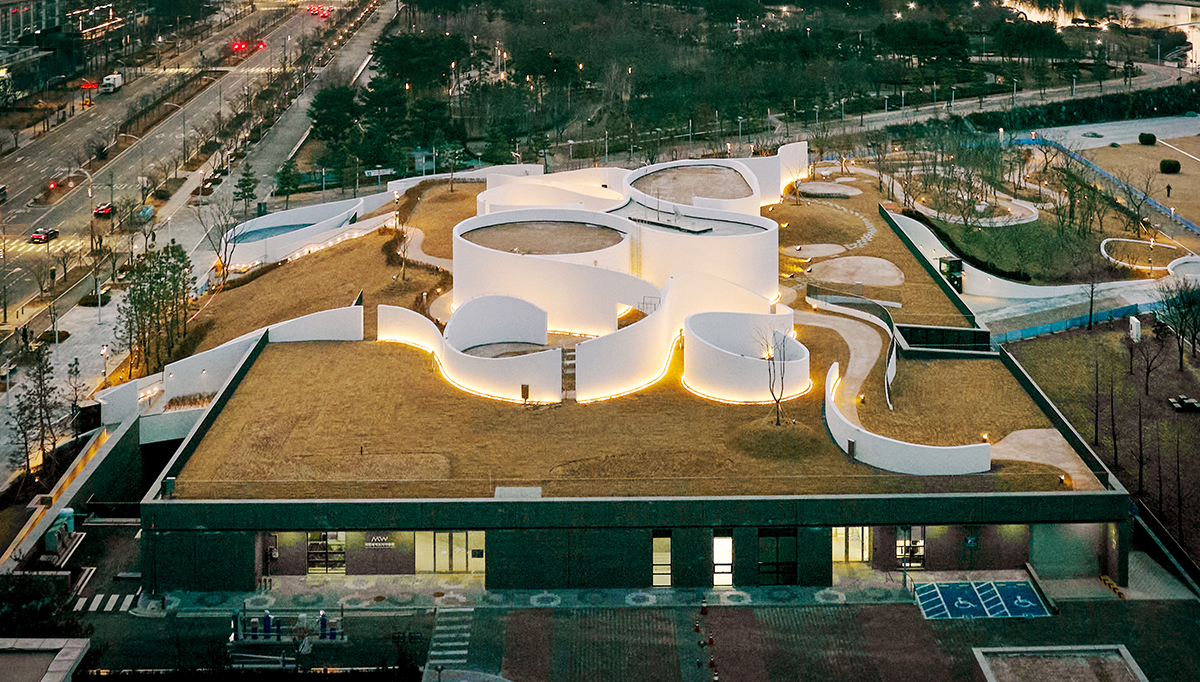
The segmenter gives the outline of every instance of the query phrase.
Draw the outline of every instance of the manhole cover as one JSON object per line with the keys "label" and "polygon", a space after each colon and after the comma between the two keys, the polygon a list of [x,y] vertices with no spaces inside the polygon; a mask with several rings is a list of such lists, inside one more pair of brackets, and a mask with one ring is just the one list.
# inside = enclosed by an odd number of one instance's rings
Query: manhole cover
{"label": "manhole cover", "polygon": [[382,596],[375,596],[374,599],[375,602],[381,602],[385,601],[386,597]]}

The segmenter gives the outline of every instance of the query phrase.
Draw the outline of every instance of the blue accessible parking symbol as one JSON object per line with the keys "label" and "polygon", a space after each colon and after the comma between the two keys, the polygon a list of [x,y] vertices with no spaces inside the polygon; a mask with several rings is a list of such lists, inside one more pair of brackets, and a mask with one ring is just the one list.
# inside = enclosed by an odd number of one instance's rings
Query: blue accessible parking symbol
{"label": "blue accessible parking symbol", "polygon": [[1008,618],[1015,617],[1041,617],[1050,615],[1030,581],[979,581],[966,582],[922,583],[915,586],[914,593],[925,617],[929,619]]}

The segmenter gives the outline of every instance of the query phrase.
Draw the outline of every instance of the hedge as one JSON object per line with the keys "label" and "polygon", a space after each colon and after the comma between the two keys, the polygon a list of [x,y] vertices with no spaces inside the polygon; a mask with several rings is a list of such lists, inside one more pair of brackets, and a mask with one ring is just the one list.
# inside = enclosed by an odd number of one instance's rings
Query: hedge
{"label": "hedge", "polygon": [[1160,162],[1160,172],[1164,174],[1175,174],[1180,172],[1181,166],[1180,161],[1173,159],[1162,159]]}

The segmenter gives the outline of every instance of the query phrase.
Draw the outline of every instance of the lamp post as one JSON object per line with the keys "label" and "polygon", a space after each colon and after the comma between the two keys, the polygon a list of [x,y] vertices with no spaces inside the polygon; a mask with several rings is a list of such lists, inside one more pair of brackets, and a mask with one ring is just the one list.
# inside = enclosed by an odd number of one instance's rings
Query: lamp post
{"label": "lamp post", "polygon": [[953,111],[955,101],[956,91],[956,86],[952,86],[952,95],[949,107]]}
{"label": "lamp post", "polygon": [[187,135],[186,112],[183,106],[172,102],[164,102],[165,105],[169,106],[173,106],[179,109],[181,113],[183,133],[182,142],[184,162],[186,162],[188,157],[187,146]]}
{"label": "lamp post", "polygon": [[103,344],[100,353],[103,359],[103,387],[107,388],[108,384],[107,365],[108,361],[109,345]]}
{"label": "lamp post", "polygon": [[1074,74],[1072,74],[1071,98],[1075,98],[1076,84],[1077,76]]}

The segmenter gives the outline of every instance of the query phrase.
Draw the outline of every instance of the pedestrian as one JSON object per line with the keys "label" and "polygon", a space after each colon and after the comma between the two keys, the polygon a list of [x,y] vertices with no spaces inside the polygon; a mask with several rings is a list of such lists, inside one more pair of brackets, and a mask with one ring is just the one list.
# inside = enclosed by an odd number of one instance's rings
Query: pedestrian
{"label": "pedestrian", "polygon": [[1169,185],[1166,185],[1166,194],[1168,198],[1170,198],[1172,189],[1171,185],[1167,184]]}

